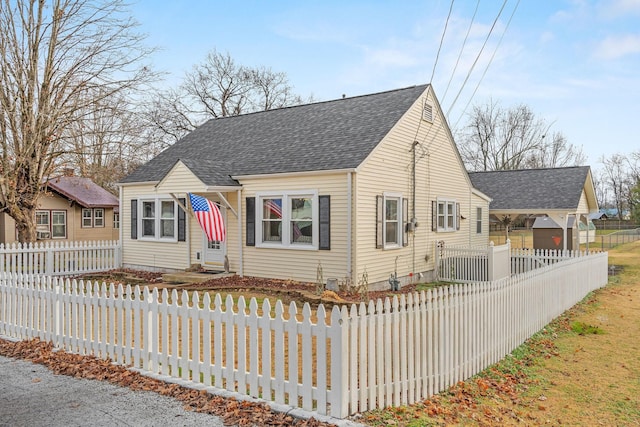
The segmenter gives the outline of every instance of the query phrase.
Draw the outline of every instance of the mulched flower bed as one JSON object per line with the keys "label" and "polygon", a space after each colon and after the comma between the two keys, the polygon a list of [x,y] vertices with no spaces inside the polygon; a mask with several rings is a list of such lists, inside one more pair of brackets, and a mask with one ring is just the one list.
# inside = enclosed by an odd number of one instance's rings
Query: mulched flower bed
{"label": "mulched flower bed", "polygon": [[88,274],[77,278],[103,281],[109,283],[135,284],[181,290],[244,292],[250,295],[252,291],[262,294],[272,295],[276,300],[282,296],[288,296],[282,299],[287,301],[296,300],[301,303],[308,302],[313,306],[317,306],[321,302],[330,308],[334,305],[359,303],[363,301],[382,299],[396,295],[412,293],[416,291],[417,284],[406,285],[397,291],[386,290],[370,291],[362,294],[354,290],[342,290],[331,293],[331,297],[320,300],[320,296],[316,292],[316,283],[302,282],[290,280],[270,279],[247,276],[242,277],[235,275],[224,277],[216,277],[204,282],[180,284],[164,284],[162,279],[163,273],[129,269],[119,269],[99,274]]}

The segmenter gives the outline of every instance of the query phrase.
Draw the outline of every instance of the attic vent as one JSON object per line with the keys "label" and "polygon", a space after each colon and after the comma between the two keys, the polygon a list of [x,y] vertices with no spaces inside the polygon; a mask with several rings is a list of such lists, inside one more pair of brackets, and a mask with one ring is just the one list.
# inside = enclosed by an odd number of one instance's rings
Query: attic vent
{"label": "attic vent", "polygon": [[425,100],[423,108],[422,119],[428,122],[433,123],[433,106],[426,100]]}

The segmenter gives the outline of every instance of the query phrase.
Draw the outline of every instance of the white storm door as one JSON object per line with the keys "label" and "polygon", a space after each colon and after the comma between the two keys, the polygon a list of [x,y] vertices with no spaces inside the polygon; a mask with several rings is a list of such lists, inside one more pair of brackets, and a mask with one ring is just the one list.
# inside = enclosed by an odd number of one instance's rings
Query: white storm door
{"label": "white storm door", "polygon": [[[226,242],[220,241],[209,241],[203,232],[204,258],[204,265],[223,266],[225,258],[226,252]],[[226,213],[227,209],[221,207],[220,210],[226,228],[227,222]]]}

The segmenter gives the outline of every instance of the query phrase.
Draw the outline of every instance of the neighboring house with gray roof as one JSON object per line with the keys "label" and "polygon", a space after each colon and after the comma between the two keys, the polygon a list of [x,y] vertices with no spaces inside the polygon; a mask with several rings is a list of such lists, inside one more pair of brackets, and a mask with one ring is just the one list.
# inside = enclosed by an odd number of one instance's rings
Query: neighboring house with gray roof
{"label": "neighboring house with gray roof", "polygon": [[[433,271],[434,251],[438,240],[453,244],[486,244],[488,240],[488,198],[472,186],[431,86],[423,85],[374,94],[209,120],[121,181],[123,262],[126,267],[173,271],[198,266],[213,270],[227,267],[238,274],[316,282],[320,269],[324,280],[331,278],[356,282],[367,276],[369,283],[385,282],[394,271],[405,281]],[[220,204],[226,221],[227,241],[208,242],[193,216],[182,210],[188,192],[198,194]]]}
{"label": "neighboring house with gray roof", "polygon": [[[491,215],[496,217],[500,220],[507,218],[514,219],[521,215],[532,216],[541,216],[546,215],[565,228],[567,224],[575,224],[575,228],[580,228],[580,222],[586,228],[591,226],[588,216],[599,211],[591,171],[589,166],[568,167],[477,172],[468,173],[473,185],[492,199],[489,209]],[[579,218],[574,223],[570,218]],[[581,236],[576,231],[573,236]]]}
{"label": "neighboring house with gray roof", "polygon": [[[119,201],[117,197],[95,183],[91,179],[68,174],[50,179],[46,184],[47,190],[39,200],[36,212],[36,232],[38,241],[90,241],[119,240]],[[5,243],[12,243],[17,241],[15,222],[9,215],[3,212],[0,216],[0,242]]]}

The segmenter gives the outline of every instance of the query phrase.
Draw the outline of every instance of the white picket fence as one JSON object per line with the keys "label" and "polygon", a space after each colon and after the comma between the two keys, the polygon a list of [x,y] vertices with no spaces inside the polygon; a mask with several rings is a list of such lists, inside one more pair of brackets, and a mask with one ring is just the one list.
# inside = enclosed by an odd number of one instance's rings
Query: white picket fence
{"label": "white picket fence", "polygon": [[173,378],[186,385],[214,390],[222,389],[339,418],[371,409],[415,403],[479,372],[502,358],[591,291],[607,284],[607,253],[599,253],[572,258],[516,276],[492,282],[454,285],[349,307],[335,307],[327,314],[322,304],[314,314],[307,303],[300,313],[294,302],[287,309],[278,300],[273,311],[267,299],[260,308],[254,298],[247,304],[242,297],[236,303],[229,297],[223,302],[220,296],[179,293],[93,283],[52,277],[0,274],[0,335],[21,339],[38,337],[70,352],[93,355],[137,368],[162,378]]}
{"label": "white picket fence", "polygon": [[436,280],[463,283],[472,283],[480,281],[494,281],[510,276],[510,241],[503,245],[494,246],[492,241],[489,246],[472,247],[464,246],[440,246],[436,248]]}
{"label": "white picket fence", "polygon": [[511,250],[511,274],[520,274],[540,268],[552,265],[558,262],[577,257],[586,255],[589,253],[582,251],[548,250],[537,250],[521,248],[515,248]]}
{"label": "white picket fence", "polygon": [[0,244],[0,272],[56,276],[76,275],[80,274],[105,271],[121,267],[121,250],[119,241],[86,241],[82,242],[68,241],[47,241],[45,242]]}
{"label": "white picket fence", "polygon": [[542,250],[511,248],[509,240],[505,245],[493,246],[470,247],[454,246],[440,247],[436,249],[437,280],[448,282],[465,283],[474,283],[480,281],[492,281],[545,267],[565,260],[589,254],[583,251]]}

